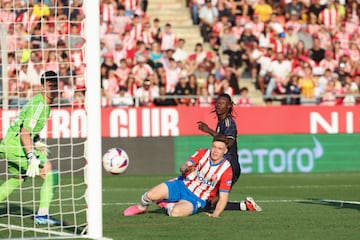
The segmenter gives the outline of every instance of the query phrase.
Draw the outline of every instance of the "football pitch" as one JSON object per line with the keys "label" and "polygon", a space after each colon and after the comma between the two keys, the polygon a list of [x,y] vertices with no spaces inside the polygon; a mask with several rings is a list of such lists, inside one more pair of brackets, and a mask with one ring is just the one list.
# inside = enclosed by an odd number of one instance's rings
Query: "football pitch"
{"label": "football pitch", "polygon": [[[220,218],[209,218],[202,212],[193,216],[181,218],[174,218],[168,217],[163,209],[158,208],[155,204],[150,207],[148,213],[130,217],[122,217],[122,211],[129,206],[138,202],[141,195],[149,188],[161,182],[174,177],[174,175],[115,175],[103,174],[103,227],[104,237],[116,240],[159,240],[218,239],[235,240],[242,239],[291,240],[296,239],[303,240],[312,239],[321,240],[338,239],[355,240],[360,239],[360,172],[344,172],[340,173],[290,174],[243,174],[230,194],[230,200],[235,201],[243,200],[247,196],[252,196],[263,209],[263,212],[224,211]],[[39,225],[34,227],[32,218],[35,208],[20,211],[18,204],[13,204],[11,224],[19,225],[21,221],[26,227],[40,229]],[[64,221],[72,222],[71,215],[74,205],[85,211],[84,202],[80,198],[79,203],[71,201],[71,203],[62,200],[62,205],[56,199],[51,207],[51,212],[62,212]],[[0,229],[0,239],[29,237],[34,235],[31,229],[23,235],[19,232],[13,231],[9,233],[6,229]],[[25,200],[32,201],[31,191],[26,190],[22,196]],[[76,187],[76,195],[81,196],[84,192],[84,186]],[[80,212],[79,223],[85,223],[85,212]],[[0,219],[0,224],[8,224],[8,218],[3,215]],[[0,212],[3,214],[8,211],[6,205],[2,203]],[[14,203],[14,199],[18,199],[19,192],[14,192],[10,200]],[[61,192],[64,196],[70,192],[61,186]],[[45,234],[36,233],[38,237],[44,238]],[[72,232],[74,228],[70,227],[64,232]],[[63,179],[64,184],[67,179]]]}
{"label": "football pitch", "polygon": [[301,239],[360,239],[360,173],[356,172],[346,173],[294,174],[254,175],[242,175],[230,195],[230,200],[237,201],[251,195],[264,210],[260,212],[224,211],[220,218],[207,218],[203,212],[190,217],[180,218],[174,218],[168,217],[163,209],[159,209],[155,204],[151,206],[148,213],[131,217],[124,217],[120,214],[128,206],[137,202],[144,191],[153,186],[174,176],[166,175],[133,176],[127,175],[113,176],[105,175],[103,179],[103,201],[104,205],[103,212],[104,216],[103,223],[105,236],[114,239],[151,239],[155,240],[208,239],[274,239],[278,240]]}

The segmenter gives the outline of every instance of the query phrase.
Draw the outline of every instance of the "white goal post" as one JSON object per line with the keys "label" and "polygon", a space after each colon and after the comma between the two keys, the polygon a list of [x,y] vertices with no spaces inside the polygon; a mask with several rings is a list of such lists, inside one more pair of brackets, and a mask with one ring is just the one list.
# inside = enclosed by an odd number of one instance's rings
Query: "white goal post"
{"label": "white goal post", "polygon": [[86,43],[85,54],[86,67],[87,95],[86,101],[88,122],[87,126],[88,130],[87,141],[87,156],[88,160],[87,179],[89,188],[88,189],[88,214],[87,218],[88,224],[88,233],[91,238],[97,238],[102,237],[103,233],[102,222],[102,185],[101,140],[101,109],[100,86],[100,61],[99,8],[99,0],[86,0],[84,8],[86,13],[85,34]]}

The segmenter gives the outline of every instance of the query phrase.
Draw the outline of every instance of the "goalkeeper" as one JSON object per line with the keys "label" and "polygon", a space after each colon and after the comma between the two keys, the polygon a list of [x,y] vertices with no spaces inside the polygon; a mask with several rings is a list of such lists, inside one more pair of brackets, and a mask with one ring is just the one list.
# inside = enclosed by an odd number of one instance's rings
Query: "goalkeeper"
{"label": "goalkeeper", "polygon": [[45,126],[50,115],[50,107],[54,100],[58,95],[58,75],[52,71],[46,71],[41,76],[41,80],[42,91],[33,96],[25,106],[21,110],[18,117],[12,122],[6,135],[0,145],[0,159],[6,159],[8,168],[9,178],[0,187],[0,202],[4,201],[7,197],[29,177],[33,178],[39,175],[44,181],[40,191],[40,199],[39,210],[34,218],[35,224],[48,225],[61,225],[61,222],[55,219],[49,215],[49,208],[58,183],[58,172],[52,169],[51,163],[47,158],[48,151],[46,145],[40,142],[39,133]]}

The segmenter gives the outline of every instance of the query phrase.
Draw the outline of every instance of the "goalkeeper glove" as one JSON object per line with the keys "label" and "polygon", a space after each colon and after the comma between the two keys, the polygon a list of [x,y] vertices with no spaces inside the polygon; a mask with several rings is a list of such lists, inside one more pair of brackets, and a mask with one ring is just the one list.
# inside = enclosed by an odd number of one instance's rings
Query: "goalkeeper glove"
{"label": "goalkeeper glove", "polygon": [[26,156],[28,160],[28,168],[26,172],[26,175],[33,178],[34,177],[38,175],[39,175],[39,166],[41,162],[40,161],[35,155],[32,151],[31,151],[27,153]]}
{"label": "goalkeeper glove", "polygon": [[48,148],[48,145],[44,143],[39,140],[37,141],[35,141],[34,144],[35,149],[47,157],[49,155],[50,151]]}

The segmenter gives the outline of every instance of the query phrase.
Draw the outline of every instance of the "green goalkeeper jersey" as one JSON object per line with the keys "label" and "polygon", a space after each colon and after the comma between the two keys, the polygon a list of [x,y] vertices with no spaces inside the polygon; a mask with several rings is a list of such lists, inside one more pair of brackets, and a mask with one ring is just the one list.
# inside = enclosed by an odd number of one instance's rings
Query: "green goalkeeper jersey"
{"label": "green goalkeeper jersey", "polygon": [[47,122],[50,115],[50,106],[46,102],[42,94],[37,94],[22,108],[19,114],[12,122],[8,130],[6,135],[2,141],[0,145],[0,152],[11,152],[18,155],[22,157],[26,155],[21,142],[19,133],[21,128],[25,128],[29,130],[31,134],[32,139],[44,128]]}

